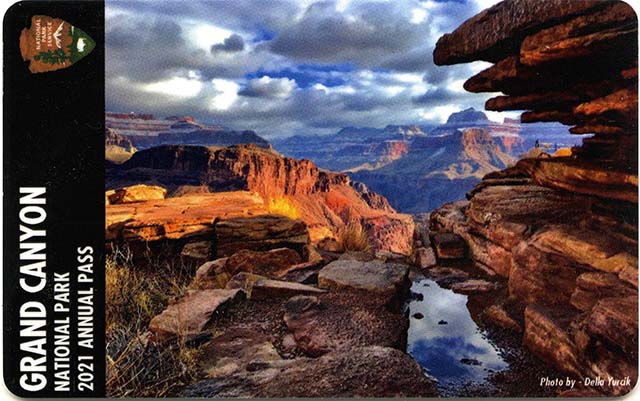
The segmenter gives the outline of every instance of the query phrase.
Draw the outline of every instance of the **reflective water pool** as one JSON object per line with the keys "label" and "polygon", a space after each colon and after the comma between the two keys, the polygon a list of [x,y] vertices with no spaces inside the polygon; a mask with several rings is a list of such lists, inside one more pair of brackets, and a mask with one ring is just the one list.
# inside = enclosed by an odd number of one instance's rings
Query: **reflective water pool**
{"label": "reflective water pool", "polygon": [[499,350],[487,340],[483,332],[472,319],[466,305],[467,296],[442,288],[435,282],[429,279],[422,279],[413,283],[411,291],[423,296],[410,302],[410,326],[408,334],[408,351],[430,376],[436,379],[441,389],[457,388],[467,383],[484,381],[493,372],[502,370],[508,367],[499,354]]}

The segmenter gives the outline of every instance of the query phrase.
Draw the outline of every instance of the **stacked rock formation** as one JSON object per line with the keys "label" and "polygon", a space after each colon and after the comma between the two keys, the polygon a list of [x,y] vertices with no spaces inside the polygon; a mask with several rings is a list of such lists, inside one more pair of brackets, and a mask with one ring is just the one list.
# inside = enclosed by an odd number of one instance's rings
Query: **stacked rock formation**
{"label": "stacked rock formation", "polygon": [[[439,40],[434,53],[434,61],[440,65],[480,60],[495,62],[493,66],[470,78],[464,85],[470,92],[501,92],[505,94],[488,100],[485,107],[489,110],[526,110],[521,117],[522,122],[558,121],[570,126],[573,134],[596,134],[591,138],[585,139],[583,146],[574,150],[577,158],[569,160],[545,160],[535,171],[542,170],[550,186],[565,187],[576,192],[587,193],[598,192],[609,187],[617,189],[611,197],[637,202],[637,48],[637,18],[632,8],[624,2],[591,0],[581,1],[558,0],[546,1],[521,0],[502,2],[467,21],[452,33],[445,35]],[[613,172],[621,177],[610,184],[596,181],[599,169]]]}
{"label": "stacked rock formation", "polygon": [[469,258],[485,271],[507,279],[511,297],[525,306],[523,314],[514,318],[524,321],[524,344],[535,353],[577,378],[610,377],[618,380],[630,376],[631,385],[602,386],[596,392],[620,395],[630,391],[637,378],[638,283],[637,204],[638,200],[637,129],[637,17],[630,6],[620,1],[507,0],[482,12],[439,40],[434,53],[435,63],[441,65],[483,60],[496,63],[465,82],[465,89],[474,92],[503,92],[486,102],[488,110],[524,110],[522,122],[557,121],[571,126],[573,134],[594,134],[568,156],[520,160],[515,167],[488,175],[466,197],[470,200],[446,205],[431,215],[431,229],[440,232],[456,233],[467,242]]}

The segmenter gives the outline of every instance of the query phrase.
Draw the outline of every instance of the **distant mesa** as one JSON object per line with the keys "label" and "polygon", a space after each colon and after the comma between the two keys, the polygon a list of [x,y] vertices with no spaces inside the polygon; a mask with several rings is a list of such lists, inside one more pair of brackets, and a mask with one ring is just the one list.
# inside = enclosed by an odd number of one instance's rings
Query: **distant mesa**
{"label": "distant mesa", "polygon": [[120,135],[129,140],[136,149],[145,149],[156,146],[171,144],[189,144],[207,146],[228,146],[240,144],[253,144],[265,148],[269,146],[268,142],[252,131],[238,131],[215,125],[208,125],[197,122],[192,116],[172,116],[165,118],[156,117],[150,114],[122,113],[107,112],[105,119],[107,128],[114,130]]}
{"label": "distant mesa", "polygon": [[473,108],[469,108],[459,112],[455,112],[451,114],[447,120],[447,124],[457,123],[464,122],[471,122],[486,121],[488,124],[489,120],[488,117],[482,111],[478,111]]}

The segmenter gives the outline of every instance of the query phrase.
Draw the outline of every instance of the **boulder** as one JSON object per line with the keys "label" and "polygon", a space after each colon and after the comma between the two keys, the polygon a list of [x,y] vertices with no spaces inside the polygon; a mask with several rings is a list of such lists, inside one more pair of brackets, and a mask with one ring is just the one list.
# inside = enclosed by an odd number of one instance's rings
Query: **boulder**
{"label": "boulder", "polygon": [[409,259],[406,255],[400,254],[394,252],[386,251],[375,251],[375,259],[391,263],[408,263]]}
{"label": "boulder", "polygon": [[217,240],[217,257],[229,256],[241,250],[265,251],[276,248],[290,248],[302,254],[304,248],[309,242],[309,236],[306,224],[301,220],[293,220],[287,217],[276,215],[261,215],[263,216],[234,218],[222,220],[216,224],[215,228]]}
{"label": "boulder", "polygon": [[227,272],[232,275],[241,272],[247,272],[271,277],[275,277],[276,273],[284,269],[303,262],[298,252],[288,248],[278,248],[265,251],[257,251],[246,249],[241,250],[228,257],[225,268]]}
{"label": "boulder", "polygon": [[371,261],[375,259],[375,255],[371,252],[367,251],[346,251],[338,256],[337,260],[345,260],[360,261],[364,262]]}
{"label": "boulder", "polygon": [[360,297],[345,293],[331,293],[320,297],[310,296],[297,296],[290,299],[285,305],[284,321],[294,337],[298,349],[311,356],[320,356],[332,351],[345,351],[354,347],[374,345],[404,349],[408,325],[408,321],[405,316],[390,312],[378,304],[364,301]]}
{"label": "boulder", "polygon": [[229,398],[292,398],[375,397],[433,397],[438,394],[435,385],[422,371],[418,364],[409,356],[403,352],[395,349],[376,346],[371,346],[330,353],[318,358],[299,358],[291,360],[271,362],[255,368],[248,372],[239,372],[223,377],[205,380],[191,385],[184,389],[180,395],[184,397]]}
{"label": "boulder", "polygon": [[206,290],[190,291],[184,297],[169,305],[163,312],[152,319],[149,326],[154,341],[163,341],[177,336],[184,337],[200,334],[212,318],[215,313],[234,304],[244,299],[244,293],[239,290]]}
{"label": "boulder", "polygon": [[226,270],[226,263],[229,258],[222,258],[207,262],[200,266],[197,270],[194,279],[190,285],[190,288],[197,289],[220,289],[225,287],[231,276]]}
{"label": "boulder", "polygon": [[465,294],[483,293],[488,292],[494,291],[499,287],[496,283],[478,279],[473,279],[451,284],[450,289],[455,292]]}
{"label": "boulder", "polygon": [[112,205],[122,204],[138,202],[154,200],[162,200],[166,198],[167,190],[158,186],[140,184],[116,189],[112,191],[108,191],[109,204]]}
{"label": "boulder", "polygon": [[431,247],[426,248],[424,247],[420,247],[415,250],[413,256],[413,261],[414,265],[418,267],[423,269],[427,269],[432,267],[436,265],[437,263],[434,251]]}
{"label": "boulder", "polygon": [[395,303],[402,300],[407,293],[410,286],[408,278],[409,269],[406,265],[392,264],[376,261],[365,262],[350,260],[339,260],[330,263],[321,270],[318,275],[318,286],[323,289],[336,290],[363,290],[384,303]]}
{"label": "boulder", "polygon": [[244,290],[252,300],[259,300],[277,298],[287,298],[298,295],[316,295],[324,293],[326,291],[310,286],[298,283],[270,279],[254,274],[242,272],[235,275],[227,284],[226,289],[234,289],[238,288]]}
{"label": "boulder", "polygon": [[637,289],[638,287],[638,270],[637,266],[629,265],[621,270],[618,276],[620,280],[624,281],[628,283]]}
{"label": "boulder", "polygon": [[306,284],[313,284],[317,283],[318,274],[323,265],[323,262],[306,262],[291,266],[285,269],[279,271],[274,275],[281,280]]}
{"label": "boulder", "polygon": [[308,244],[310,245],[305,245],[303,248],[303,257],[306,262],[313,263],[320,263],[324,262],[324,257],[320,254],[315,246]]}

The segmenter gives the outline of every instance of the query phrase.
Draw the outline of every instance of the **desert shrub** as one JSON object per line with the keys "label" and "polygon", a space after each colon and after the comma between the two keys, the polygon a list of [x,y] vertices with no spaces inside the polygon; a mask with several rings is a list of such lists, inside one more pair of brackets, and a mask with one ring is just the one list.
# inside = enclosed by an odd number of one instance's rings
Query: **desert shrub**
{"label": "desert shrub", "polygon": [[198,349],[182,340],[178,340],[170,344],[155,345],[146,341],[146,334],[150,320],[164,309],[172,298],[182,296],[194,273],[184,265],[170,266],[169,262],[147,261],[153,265],[144,269],[135,269],[128,249],[117,249],[107,255],[105,276],[106,286],[106,317],[107,391],[109,397],[164,397],[172,395],[183,386],[193,381],[197,371]]}
{"label": "desert shrub", "polygon": [[267,206],[269,213],[284,216],[293,219],[298,219],[302,216],[297,208],[290,200],[285,197],[280,197],[276,198],[269,198],[267,202]]}
{"label": "desert shrub", "polygon": [[370,246],[367,234],[363,227],[359,221],[352,221],[340,230],[338,234],[338,242],[339,246],[342,251],[359,251],[366,252],[370,251]]}

